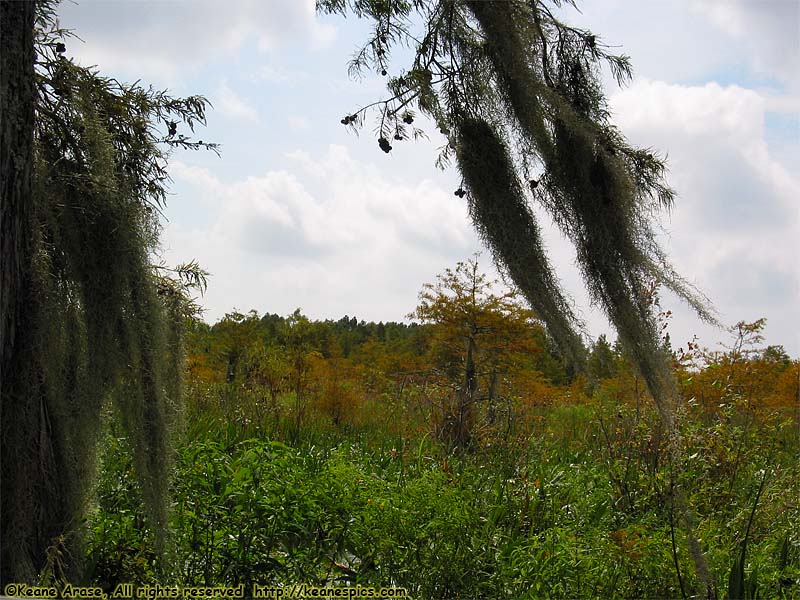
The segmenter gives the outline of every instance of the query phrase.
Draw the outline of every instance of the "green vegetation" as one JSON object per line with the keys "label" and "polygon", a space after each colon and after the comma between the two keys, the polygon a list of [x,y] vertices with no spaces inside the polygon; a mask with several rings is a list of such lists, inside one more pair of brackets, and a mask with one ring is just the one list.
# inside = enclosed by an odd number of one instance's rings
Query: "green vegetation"
{"label": "green vegetation", "polygon": [[[2,384],[2,582],[96,583],[110,593],[118,582],[190,585],[297,583],[406,587],[417,598],[665,597],[800,598],[799,364],[778,347],[761,348],[763,321],[737,324],[731,349],[713,354],[692,344],[675,352],[661,335],[669,316],[658,312],[657,285],[673,290],[709,318],[701,298],[673,272],[655,240],[651,214],[672,204],[672,192],[663,181],[664,163],[651,152],[632,148],[609,122],[598,80],[600,64],[607,63],[621,82],[631,74],[626,58],[609,55],[593,34],[561,24],[542,2],[326,0],[318,4],[332,13],[350,10],[375,21],[375,35],[353,63],[355,70],[370,64],[387,76],[389,46],[407,41],[415,50],[412,68],[388,83],[394,97],[380,103],[379,147],[387,153],[414,122],[413,105],[435,120],[449,141],[442,158],[455,157],[464,180],[471,216],[499,266],[518,285],[520,295],[501,292],[481,274],[476,261],[461,263],[423,290],[411,324],[310,320],[298,310],[288,316],[231,313],[212,327],[198,320],[186,290],[204,284],[204,273],[194,262],[171,271],[149,262],[157,248],[170,148],[216,148],[185,135],[206,118],[203,97],[180,98],[107,78],[65,59],[66,33],[57,29],[51,1],[29,4],[0,0],[0,17],[26,34],[3,37],[3,56],[19,81],[3,75],[0,112],[12,108],[13,128],[2,121],[3,147],[20,147],[20,156],[3,163]],[[588,351],[539,238],[531,201],[540,202],[575,245],[588,289],[619,331],[618,345],[601,338]],[[416,9],[426,30],[417,38],[408,29]],[[362,125],[361,111],[342,119],[344,125]]]}
{"label": "green vegetation", "polygon": [[[695,571],[689,539],[679,530],[671,486],[679,486],[697,517],[695,529],[710,572],[713,598],[800,598],[800,482],[797,404],[799,365],[777,347],[759,348],[762,321],[735,327],[736,341],[726,353],[707,353],[694,346],[676,352],[674,367],[684,396],[675,418],[683,443],[681,463],[672,463],[667,434],[644,385],[619,349],[600,339],[588,353],[588,376],[570,376],[539,325],[510,296],[498,294],[473,263],[463,263],[423,290],[416,315],[429,317],[426,324],[366,323],[347,316],[337,321],[310,321],[298,311],[288,317],[232,313],[211,328],[199,322],[190,337],[187,417],[172,476],[170,571],[157,571],[152,532],[143,511],[127,440],[112,427],[107,435],[97,501],[89,521],[89,579],[109,590],[122,581],[201,585],[250,583],[403,586],[417,598],[672,598],[697,596],[705,587]],[[458,445],[446,426],[466,391],[464,366],[471,348],[474,370],[467,434]]]}

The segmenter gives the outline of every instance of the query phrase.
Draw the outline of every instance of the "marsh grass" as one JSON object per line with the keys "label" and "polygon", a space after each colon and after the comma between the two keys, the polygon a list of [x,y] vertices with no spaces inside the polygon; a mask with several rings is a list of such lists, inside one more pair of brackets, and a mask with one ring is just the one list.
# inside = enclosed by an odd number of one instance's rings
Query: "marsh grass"
{"label": "marsh grass", "polygon": [[490,443],[472,453],[449,454],[426,433],[405,436],[364,425],[341,429],[311,411],[298,437],[291,414],[268,424],[235,422],[221,409],[191,419],[173,469],[171,525],[172,571],[158,574],[132,463],[124,440],[109,434],[90,535],[91,579],[109,589],[119,580],[161,581],[189,585],[309,582],[316,584],[404,586],[417,598],[678,598],[700,590],[686,538],[672,526],[669,485],[681,486],[698,516],[696,531],[709,564],[717,597],[800,598],[800,483],[796,423],[778,411],[747,417],[735,405],[704,419],[688,404],[677,419],[686,444],[683,464],[669,465],[655,410],[615,401],[610,387],[583,401],[539,409],[526,434]]}

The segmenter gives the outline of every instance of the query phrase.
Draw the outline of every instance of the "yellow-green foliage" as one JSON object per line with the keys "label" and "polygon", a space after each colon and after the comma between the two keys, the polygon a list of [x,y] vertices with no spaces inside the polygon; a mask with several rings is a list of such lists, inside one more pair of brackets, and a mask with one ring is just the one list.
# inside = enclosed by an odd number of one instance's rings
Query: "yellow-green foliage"
{"label": "yellow-green foliage", "polygon": [[[373,332],[348,358],[323,353],[320,339],[312,344],[311,406],[297,435],[292,418],[273,429],[241,425],[258,421],[257,411],[235,421],[229,407],[259,410],[245,398],[251,393],[269,395],[269,379],[249,378],[244,368],[215,405],[208,403],[193,416],[175,470],[175,510],[172,516],[177,562],[168,582],[177,585],[291,584],[299,580],[332,585],[393,585],[407,587],[414,597],[614,598],[743,597],[724,590],[741,581],[753,597],[795,598],[800,590],[800,509],[795,501],[800,485],[797,463],[796,406],[757,412],[782,374],[766,371],[750,402],[707,411],[701,403],[687,401],[676,414],[684,460],[669,462],[669,439],[640,377],[616,345],[599,348],[614,369],[596,369],[592,397],[585,396],[586,380],[555,386],[531,363],[509,371],[506,382],[514,409],[513,431],[482,432],[471,452],[454,453],[432,436],[429,428],[415,429],[430,414],[414,411],[447,386],[446,373],[435,374],[436,345],[458,339],[457,320],[421,326],[416,333],[432,332],[421,364],[407,358],[405,349],[380,337],[375,323],[358,325]],[[108,439],[97,512],[92,515],[92,581],[110,591],[118,581],[152,582],[150,539],[129,473],[129,460],[119,439]],[[697,527],[708,561],[710,588],[695,569],[689,537],[680,529],[669,490],[679,484],[698,513]],[[725,353],[692,374],[694,391],[716,387],[702,378],[735,362],[742,373],[760,371],[762,357],[779,358],[788,373],[794,365],[774,347],[749,356]],[[495,325],[495,334],[482,327],[480,346],[504,347],[505,333]],[[353,331],[331,322],[309,324],[327,328],[335,345]],[[734,377],[727,392],[740,398],[748,379]],[[265,344],[276,341],[262,320],[256,339]],[[290,392],[284,392],[286,412],[296,410]],[[248,342],[229,328],[216,332]]]}

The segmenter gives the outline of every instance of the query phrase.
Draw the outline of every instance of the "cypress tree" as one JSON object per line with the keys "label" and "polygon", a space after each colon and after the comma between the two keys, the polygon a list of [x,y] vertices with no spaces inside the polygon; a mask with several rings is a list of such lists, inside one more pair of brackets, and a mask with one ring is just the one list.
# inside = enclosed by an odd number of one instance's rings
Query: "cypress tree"
{"label": "cypress tree", "polygon": [[[673,205],[674,193],[664,180],[666,164],[653,150],[632,147],[612,124],[600,80],[600,69],[605,63],[621,85],[633,76],[628,56],[612,54],[594,33],[566,25],[550,9],[574,2],[567,0],[509,0],[501,2],[478,0],[436,0],[386,3],[380,0],[317,0],[318,9],[328,13],[353,14],[371,19],[375,25],[367,42],[350,63],[351,73],[392,70],[387,58],[390,46],[403,43],[414,49],[413,63],[388,81],[390,97],[369,106],[378,110],[377,134],[383,139],[396,130],[405,135],[413,120],[413,105],[434,120],[448,141],[439,158],[440,166],[455,158],[467,189],[456,190],[456,196],[468,195],[470,213],[479,232],[491,248],[499,268],[508,273],[545,322],[562,351],[579,368],[585,352],[577,348],[580,326],[545,258],[532,205],[540,204],[576,247],[578,262],[592,300],[605,311],[642,375],[665,422],[670,429],[677,392],[666,356],[660,346],[650,292],[654,281],[686,300],[703,320],[715,321],[707,299],[675,272],[657,241],[655,216]],[[367,107],[349,115],[347,125],[362,125]]]}
{"label": "cypress tree", "polygon": [[[600,79],[601,66],[607,65],[620,85],[633,76],[628,57],[614,54],[593,32],[569,26],[554,15],[553,8],[576,4],[573,0],[423,0],[391,2],[380,0],[317,0],[318,9],[331,13],[351,13],[373,20],[371,36],[349,64],[352,75],[370,69],[385,75],[391,71],[388,48],[399,43],[414,49],[412,65],[388,80],[389,97],[351,114],[347,124],[356,126],[364,122],[367,108],[378,109],[378,135],[385,139],[394,130],[405,136],[413,106],[434,120],[448,141],[437,162],[442,167],[455,158],[467,189],[459,188],[455,195],[468,197],[470,213],[479,233],[492,249],[499,268],[508,273],[543,320],[564,354],[580,367],[575,318],[545,258],[531,206],[536,203],[543,207],[576,249],[579,267],[593,302],[604,310],[645,381],[670,437],[672,461],[679,463],[680,445],[673,422],[678,389],[656,327],[652,289],[660,284],[688,302],[703,320],[715,322],[708,300],[675,272],[657,241],[655,216],[673,205],[674,193],[665,181],[666,164],[654,151],[632,147],[611,121]],[[705,562],[690,530],[688,535],[699,579],[708,585]],[[691,530],[691,513],[676,490],[675,497],[687,528]],[[529,181],[529,193],[519,182]]]}
{"label": "cypress tree", "polygon": [[30,235],[32,228],[32,194],[34,103],[34,36],[35,3],[31,2],[17,2],[2,0],[0,4],[0,426],[1,444],[0,451],[0,506],[2,513],[0,523],[0,583],[8,581],[13,574],[32,575],[34,570],[21,554],[12,556],[12,545],[16,539],[10,528],[15,524],[6,516],[12,513],[23,516],[26,508],[24,501],[8,483],[7,475],[17,450],[5,442],[10,431],[6,424],[14,421],[24,394],[15,375],[24,368],[23,356],[31,321],[30,305],[32,250]]}
{"label": "cypress tree", "polygon": [[[134,462],[156,540],[163,544],[166,523],[170,425],[180,394],[181,326],[191,307],[184,294],[185,284],[201,282],[202,271],[189,264],[175,280],[150,263],[158,244],[159,216],[167,189],[166,158],[171,147],[205,147],[177,131],[204,122],[205,100],[199,97],[180,99],[136,85],[126,85],[75,64],[65,56],[69,34],[56,28],[52,2],[2,2],[2,52],[4,67],[14,59],[14,70],[3,69],[2,89],[3,105],[3,319],[2,427],[1,582],[34,581],[50,553],[66,557],[65,574],[79,576],[81,524],[93,475],[97,440],[105,407],[111,405],[133,443]],[[16,173],[23,191],[30,175],[30,196],[7,196],[6,126],[15,102],[30,109],[30,120],[19,113],[20,139],[31,139],[33,149]],[[14,285],[13,273],[7,277],[5,248],[16,243],[25,285]],[[6,234],[6,209],[16,203],[28,211],[10,236]],[[6,319],[6,307],[22,305],[22,318]]]}

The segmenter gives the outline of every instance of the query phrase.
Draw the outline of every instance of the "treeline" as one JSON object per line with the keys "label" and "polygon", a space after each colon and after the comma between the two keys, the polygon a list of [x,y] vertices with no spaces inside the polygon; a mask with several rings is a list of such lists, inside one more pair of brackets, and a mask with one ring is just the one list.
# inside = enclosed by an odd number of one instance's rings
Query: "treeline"
{"label": "treeline", "polygon": [[232,312],[212,326],[197,322],[188,336],[187,369],[190,383],[198,393],[189,394],[190,402],[227,402],[234,396],[241,399],[243,389],[260,413],[277,421],[291,412],[297,429],[309,411],[325,414],[335,426],[364,424],[380,415],[391,421],[391,415],[416,413],[412,421],[432,426],[437,437],[457,446],[470,445],[480,426],[509,427],[518,403],[550,402],[558,386],[568,385],[575,377],[538,320],[518,300],[515,294],[496,292],[496,282],[487,281],[474,260],[461,263],[424,288],[410,323],[368,322],[347,315],[338,320],[313,321],[298,310],[289,315]]}
{"label": "treeline", "polygon": [[287,355],[297,351],[314,352],[326,359],[335,358],[358,359],[366,344],[381,344],[398,353],[422,354],[426,335],[418,323],[368,322],[346,315],[338,320],[312,321],[298,309],[288,316],[266,313],[262,317],[254,309],[247,313],[233,311],[211,326],[203,322],[196,322],[190,335],[188,362],[190,372],[209,381],[229,383],[248,376],[247,369],[253,366],[246,360],[257,349],[269,348]]}
{"label": "treeline", "polygon": [[[673,460],[669,436],[645,384],[620,346],[600,336],[586,351],[585,370],[573,374],[532,312],[481,274],[476,261],[466,261],[424,287],[408,323],[364,321],[349,315],[337,320],[311,320],[299,310],[287,315],[232,312],[213,325],[194,321],[187,339],[186,415],[171,479],[170,561],[158,560],[125,434],[111,422],[104,444],[95,505],[87,524],[88,580],[111,592],[118,583],[163,581],[180,585],[292,584],[302,580],[324,585],[403,586],[419,598],[488,597],[693,597],[704,588],[709,598],[797,597],[800,567],[797,451],[797,427],[800,367],[780,346],[763,346],[763,320],[735,325],[729,347],[709,352],[696,343],[674,349],[662,338],[683,397],[675,413],[682,460]],[[673,486],[681,486],[696,515],[709,574],[695,570],[690,537],[675,527],[676,511],[669,499]]]}
{"label": "treeline", "polygon": [[[527,433],[540,408],[558,404],[603,400],[643,408],[653,404],[646,387],[621,346],[601,336],[588,348],[584,371],[575,374],[532,311],[524,307],[513,292],[498,292],[472,259],[440,275],[436,283],[425,286],[410,322],[366,322],[348,314],[338,320],[311,320],[298,309],[290,315],[231,312],[213,326],[196,321],[188,337],[189,409],[204,413],[221,409],[231,421],[288,432],[293,442],[304,425],[324,423],[347,433],[355,428],[380,429],[406,440],[428,432],[451,449],[466,448]],[[780,346],[762,346],[764,319],[753,323],[739,323],[732,329],[733,341],[728,350],[708,351],[695,342],[673,350],[666,335],[663,349],[672,355],[674,372],[686,401],[711,414],[734,402],[746,408],[791,408],[798,400],[798,366]]]}
{"label": "treeline", "polygon": [[[369,322],[346,315],[340,319],[311,320],[298,309],[286,317],[270,313],[260,314],[254,310],[244,313],[233,311],[212,325],[199,321],[193,324],[188,343],[188,373],[209,382],[219,383],[247,379],[253,366],[248,360],[257,349],[268,349],[289,355],[298,350],[315,353],[324,359],[346,358],[356,363],[365,363],[379,354],[413,359],[425,358],[433,349],[436,334],[435,327],[429,324],[394,322]],[[531,334],[541,345],[537,350],[545,354],[534,360],[534,365],[550,381],[561,385],[575,377],[566,366],[560,354],[548,338],[543,328],[532,328]],[[604,356],[596,361],[599,369],[608,369]]]}

